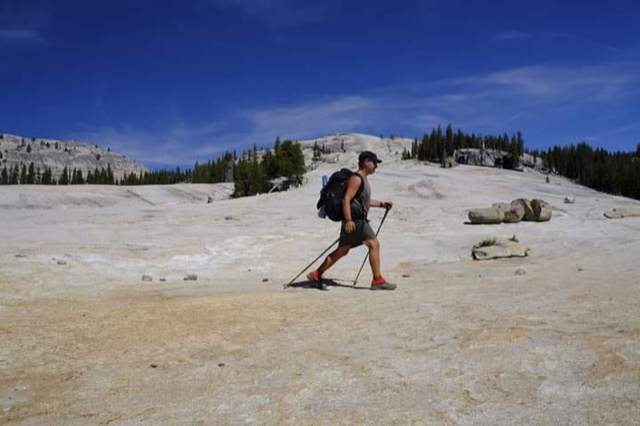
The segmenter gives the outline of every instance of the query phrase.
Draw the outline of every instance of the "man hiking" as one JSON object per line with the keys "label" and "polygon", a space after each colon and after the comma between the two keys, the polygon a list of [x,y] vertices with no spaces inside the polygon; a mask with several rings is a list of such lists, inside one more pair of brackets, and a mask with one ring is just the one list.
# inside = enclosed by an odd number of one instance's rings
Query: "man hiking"
{"label": "man hiking", "polygon": [[370,290],[394,290],[397,285],[387,282],[382,276],[380,270],[380,244],[367,218],[370,207],[376,207],[391,209],[393,205],[391,202],[383,202],[371,199],[371,190],[367,177],[375,172],[381,160],[372,151],[364,151],[359,156],[358,171],[349,178],[342,204],[343,218],[338,248],[327,256],[319,268],[308,273],[307,278],[319,286],[323,274],[340,259],[347,254],[350,250],[363,244],[369,248],[369,257],[373,278]]}

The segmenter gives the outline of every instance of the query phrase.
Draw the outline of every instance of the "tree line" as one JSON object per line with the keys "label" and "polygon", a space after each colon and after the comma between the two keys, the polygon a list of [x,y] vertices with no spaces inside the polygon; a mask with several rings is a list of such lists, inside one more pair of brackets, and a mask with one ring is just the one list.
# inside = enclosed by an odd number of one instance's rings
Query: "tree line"
{"label": "tree line", "polygon": [[568,178],[579,184],[607,193],[640,199],[640,144],[638,144],[635,152],[610,152],[602,148],[594,149],[585,142],[567,146],[555,146],[546,150],[529,150],[525,148],[522,132],[517,132],[510,137],[506,133],[502,135],[483,135],[463,133],[459,128],[455,133],[449,124],[443,133],[440,126],[423,136],[421,142],[417,139],[413,142],[410,150],[405,149],[402,154],[403,159],[417,159],[423,161],[441,162],[445,158],[452,155],[456,150],[465,148],[486,149],[496,149],[504,151],[512,158],[514,167],[518,165],[518,160],[523,153],[529,153],[535,158],[542,158],[544,169]]}
{"label": "tree line", "polygon": [[582,185],[604,192],[636,199],[640,199],[640,143],[635,152],[610,152],[601,148],[595,149],[583,142],[576,145],[571,145],[562,147],[556,146],[541,153],[544,165],[547,169],[573,180]]}
{"label": "tree line", "polygon": [[289,140],[281,141],[279,137],[275,140],[273,152],[267,148],[260,159],[258,155],[257,148],[255,144],[250,152],[245,152],[235,166],[233,175],[234,179],[234,196],[239,197],[258,194],[269,191],[272,180],[279,178],[283,178],[285,186],[292,185],[298,185],[302,183],[306,171],[304,155],[300,143]]}
{"label": "tree line", "polygon": [[215,160],[211,160],[202,164],[196,162],[193,169],[182,171],[178,168],[173,170],[150,171],[125,175],[119,183],[125,185],[160,185],[180,183],[213,183],[234,182],[234,188],[233,197],[249,196],[270,191],[274,179],[281,178],[288,185],[297,185],[302,183],[306,170],[304,156],[300,143],[289,140],[282,141],[277,136],[272,150],[268,148],[259,153],[256,143],[251,150],[245,151],[239,158],[236,152],[226,152]]}
{"label": "tree line", "polygon": [[402,154],[402,159],[417,159],[421,161],[441,162],[446,158],[452,156],[456,150],[467,148],[484,149],[494,149],[501,150],[510,155],[514,162],[515,167],[518,165],[518,160],[524,152],[524,140],[521,132],[517,132],[510,137],[506,133],[502,135],[484,135],[472,133],[465,133],[459,128],[455,133],[450,123],[443,132],[440,126],[434,129],[429,133],[425,133],[420,141],[416,138],[413,143],[410,150],[405,149]]}
{"label": "tree line", "polygon": [[267,148],[263,153],[259,153],[255,143],[251,151],[246,151],[238,158],[236,152],[226,152],[215,160],[200,164],[196,162],[193,168],[181,171],[179,167],[174,170],[160,170],[126,174],[120,179],[116,179],[110,164],[106,168],[96,169],[85,176],[82,170],[65,168],[57,179],[48,167],[43,172],[32,163],[13,166],[9,168],[5,165],[0,174],[0,185],[28,184],[49,185],[74,185],[91,184],[114,185],[163,185],[181,183],[211,183],[234,182],[234,197],[253,195],[270,191],[273,179],[281,178],[288,184],[301,184],[306,171],[304,157],[300,143],[289,140],[281,141],[279,137],[275,140],[273,150]]}
{"label": "tree line", "polygon": [[31,162],[28,167],[22,163],[21,167],[17,164],[9,168],[5,165],[0,173],[0,185],[34,184],[39,185],[71,185],[94,184],[116,184],[120,183],[114,177],[113,172],[109,164],[106,168],[95,168],[93,172],[89,171],[85,177],[82,171],[75,168],[71,169],[65,167],[59,177],[54,177],[50,168],[45,168],[43,172]]}

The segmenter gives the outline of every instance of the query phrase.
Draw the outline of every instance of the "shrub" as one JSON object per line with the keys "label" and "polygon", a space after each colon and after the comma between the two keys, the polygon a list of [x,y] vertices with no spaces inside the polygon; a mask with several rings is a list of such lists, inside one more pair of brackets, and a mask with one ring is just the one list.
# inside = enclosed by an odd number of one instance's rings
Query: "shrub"
{"label": "shrub", "polygon": [[487,247],[496,245],[497,243],[496,239],[495,238],[493,239],[486,239],[481,242],[478,247]]}

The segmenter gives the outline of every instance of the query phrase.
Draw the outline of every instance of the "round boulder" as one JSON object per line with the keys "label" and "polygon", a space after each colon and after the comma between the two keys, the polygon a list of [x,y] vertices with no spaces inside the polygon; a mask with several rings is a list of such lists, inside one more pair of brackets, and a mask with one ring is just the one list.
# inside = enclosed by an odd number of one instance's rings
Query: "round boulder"
{"label": "round boulder", "polygon": [[482,208],[480,209],[474,209],[469,212],[468,217],[471,223],[478,224],[500,224],[504,219],[504,213],[501,209],[495,208]]}

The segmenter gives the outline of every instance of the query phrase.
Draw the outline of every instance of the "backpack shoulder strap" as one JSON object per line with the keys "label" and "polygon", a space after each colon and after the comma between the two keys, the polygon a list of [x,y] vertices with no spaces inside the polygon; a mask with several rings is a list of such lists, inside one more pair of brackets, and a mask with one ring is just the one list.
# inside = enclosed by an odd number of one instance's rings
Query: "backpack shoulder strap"
{"label": "backpack shoulder strap", "polygon": [[358,198],[362,193],[364,189],[364,178],[360,175],[357,173],[352,174],[359,177],[361,182],[359,187],[354,197],[354,198]]}

